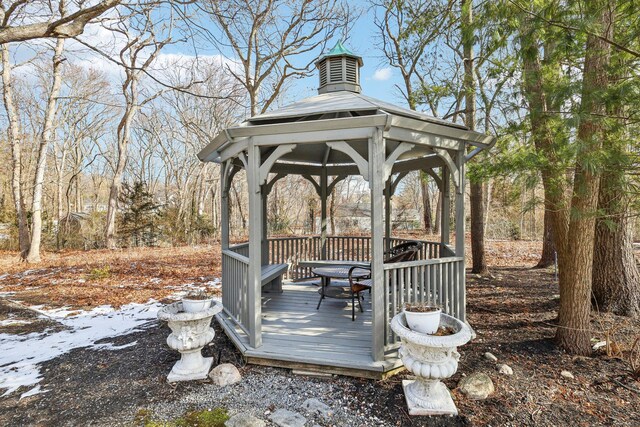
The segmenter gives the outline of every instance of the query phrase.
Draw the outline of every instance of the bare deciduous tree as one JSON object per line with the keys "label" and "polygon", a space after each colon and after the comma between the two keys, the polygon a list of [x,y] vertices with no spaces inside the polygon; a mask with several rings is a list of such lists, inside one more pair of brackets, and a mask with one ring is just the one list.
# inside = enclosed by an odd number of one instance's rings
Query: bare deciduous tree
{"label": "bare deciduous tree", "polygon": [[[118,201],[128,156],[128,150],[131,139],[133,122],[140,107],[156,98],[160,93],[148,94],[141,100],[141,79],[161,52],[162,48],[171,43],[171,29],[164,29],[156,28],[152,17],[156,6],[152,4],[142,10],[134,13],[134,15],[126,16],[110,28],[126,41],[119,53],[119,62],[124,65],[124,80],[121,86],[123,96],[125,100],[124,112],[117,126],[117,144],[116,157],[110,189],[105,227],[105,246],[112,249],[117,246],[116,225],[116,216],[118,205]],[[163,31],[167,35],[160,35]]]}
{"label": "bare deciduous tree", "polygon": [[266,111],[275,101],[288,82],[309,75],[314,61],[302,60],[302,64],[294,64],[295,59],[304,57],[306,53],[323,50],[329,40],[347,28],[351,22],[351,12],[348,6],[339,0],[207,0],[202,7],[222,31],[222,37],[210,32],[209,38],[217,48],[224,52],[230,49],[239,62],[238,66],[228,64],[228,69],[246,90],[249,100],[251,116]]}
{"label": "bare deciduous tree", "polygon": [[42,234],[42,205],[43,187],[47,163],[47,159],[50,143],[56,127],[55,119],[57,108],[58,97],[62,81],[62,70],[64,42],[64,38],[58,38],[56,42],[52,59],[51,84],[48,95],[47,101],[41,133],[39,137],[39,143],[36,166],[36,171],[33,184],[33,190],[31,220],[31,239],[28,254],[26,258],[27,262],[40,262],[40,249]]}
{"label": "bare deciduous tree", "polygon": [[[44,38],[67,38],[76,36],[82,33],[86,25],[106,12],[120,4],[123,0],[104,0],[85,6],[85,1],[79,0],[73,1],[16,0],[8,2],[0,1],[0,44]],[[61,11],[68,9],[69,13],[65,14]]]}
{"label": "bare deciduous tree", "polygon": [[17,109],[14,98],[12,69],[10,59],[9,49],[7,44],[1,44],[2,62],[3,100],[8,122],[8,129],[7,136],[11,151],[12,174],[11,181],[11,185],[18,226],[20,255],[22,259],[26,259],[29,248],[29,235],[27,225],[27,214],[23,198],[21,182],[23,173],[22,166],[22,133]]}

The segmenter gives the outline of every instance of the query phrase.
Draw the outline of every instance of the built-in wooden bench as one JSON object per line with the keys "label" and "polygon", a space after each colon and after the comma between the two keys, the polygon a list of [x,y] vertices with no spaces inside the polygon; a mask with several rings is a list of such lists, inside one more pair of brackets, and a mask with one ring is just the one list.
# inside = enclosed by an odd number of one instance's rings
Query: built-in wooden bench
{"label": "built-in wooden bench", "polygon": [[288,269],[289,265],[285,263],[281,264],[273,264],[263,265],[261,271],[261,284],[263,289],[267,292],[282,292],[282,275],[286,273]]}

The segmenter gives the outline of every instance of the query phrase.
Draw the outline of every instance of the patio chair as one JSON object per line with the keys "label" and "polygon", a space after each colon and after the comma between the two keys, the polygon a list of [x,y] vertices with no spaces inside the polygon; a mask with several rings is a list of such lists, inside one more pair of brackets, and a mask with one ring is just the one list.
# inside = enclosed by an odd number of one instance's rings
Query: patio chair
{"label": "patio chair", "polygon": [[[384,252],[385,256],[393,257],[401,254],[414,248],[417,248],[418,252],[422,249],[423,243],[416,241],[409,241],[402,243],[392,247],[388,250]],[[395,262],[401,262],[399,261],[392,261]]]}
{"label": "patio chair", "polygon": [[[360,311],[363,312],[363,308],[361,302],[362,297],[361,293],[367,290],[371,293],[372,281],[370,277],[366,278],[354,278],[352,272],[356,269],[366,269],[371,270],[371,266],[355,266],[350,268],[348,278],[351,295],[352,311],[352,321],[355,321],[355,299],[357,298]],[[383,262],[386,263],[392,263],[414,261],[417,257],[422,246],[422,243],[418,242],[407,242],[392,248],[387,252],[392,255]]]}

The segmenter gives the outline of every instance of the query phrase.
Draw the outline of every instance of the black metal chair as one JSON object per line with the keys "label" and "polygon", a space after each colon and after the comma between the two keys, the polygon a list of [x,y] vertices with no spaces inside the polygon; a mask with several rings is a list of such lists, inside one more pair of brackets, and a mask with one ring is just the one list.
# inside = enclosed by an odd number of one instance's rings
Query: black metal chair
{"label": "black metal chair", "polygon": [[[353,277],[352,272],[356,269],[366,269],[371,270],[371,266],[355,266],[350,268],[348,276],[352,307],[352,321],[355,321],[355,301],[357,297],[360,312],[364,312],[361,302],[362,297],[361,293],[367,290],[371,293],[372,283],[370,275],[366,278],[360,277]],[[422,247],[422,243],[418,242],[407,242],[396,246],[387,251],[390,256],[383,263],[392,263],[413,261],[417,259],[419,253]]]}
{"label": "black metal chair", "polygon": [[[423,243],[418,241],[408,241],[403,243],[402,243],[392,247],[383,254],[389,257],[393,257],[397,255],[400,255],[405,252],[410,251],[415,248],[418,252],[423,248]],[[393,262],[402,262],[400,261],[390,261]],[[415,256],[417,257],[417,253]]]}

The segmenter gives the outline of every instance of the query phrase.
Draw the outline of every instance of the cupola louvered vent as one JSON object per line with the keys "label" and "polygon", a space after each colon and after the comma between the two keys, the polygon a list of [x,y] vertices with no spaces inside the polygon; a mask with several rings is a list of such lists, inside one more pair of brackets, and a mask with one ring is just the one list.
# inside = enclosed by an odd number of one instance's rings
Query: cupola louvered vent
{"label": "cupola louvered vent", "polygon": [[327,78],[326,61],[325,61],[318,65],[320,81],[320,86],[323,86],[327,84]]}
{"label": "cupola louvered vent", "polygon": [[343,80],[343,63],[342,58],[329,58],[330,80],[331,83],[338,82]]}
{"label": "cupola louvered vent", "polygon": [[359,93],[361,91],[359,83],[359,71],[362,64],[362,59],[352,53],[339,42],[331,51],[317,60],[316,65],[319,71],[319,76],[320,84],[318,92],[323,93],[339,91],[350,91]]}

